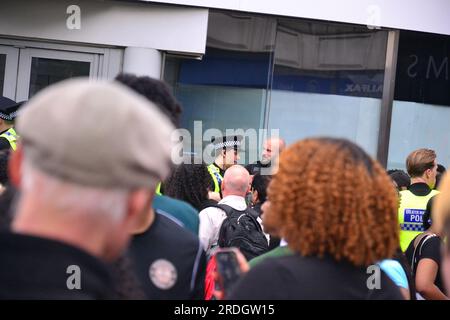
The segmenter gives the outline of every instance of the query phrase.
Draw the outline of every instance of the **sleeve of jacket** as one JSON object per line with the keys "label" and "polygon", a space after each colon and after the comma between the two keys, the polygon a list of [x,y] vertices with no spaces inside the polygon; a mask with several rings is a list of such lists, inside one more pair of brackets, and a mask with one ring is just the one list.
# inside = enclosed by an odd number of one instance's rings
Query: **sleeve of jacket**
{"label": "sleeve of jacket", "polygon": [[205,283],[206,267],[207,263],[206,254],[201,243],[200,242],[192,274],[191,285],[191,290],[192,294],[191,299],[196,300],[203,300],[205,295]]}

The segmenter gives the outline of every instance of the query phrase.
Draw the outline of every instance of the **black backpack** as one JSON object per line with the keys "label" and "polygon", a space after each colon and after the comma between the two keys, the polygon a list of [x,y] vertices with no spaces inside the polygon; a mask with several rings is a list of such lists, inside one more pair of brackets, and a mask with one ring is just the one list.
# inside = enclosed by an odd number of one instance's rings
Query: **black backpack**
{"label": "black backpack", "polygon": [[262,230],[261,226],[257,220],[258,214],[254,209],[247,208],[242,212],[224,204],[218,204],[213,206],[224,210],[227,216],[220,227],[218,242],[219,247],[225,248],[228,247],[237,247],[248,260],[265,253],[269,250],[268,242]]}

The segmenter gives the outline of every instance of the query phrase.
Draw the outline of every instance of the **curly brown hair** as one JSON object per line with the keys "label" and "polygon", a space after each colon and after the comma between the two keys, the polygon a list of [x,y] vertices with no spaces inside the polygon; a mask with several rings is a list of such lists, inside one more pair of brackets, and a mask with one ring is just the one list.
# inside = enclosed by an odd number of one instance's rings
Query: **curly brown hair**
{"label": "curly brown hair", "polygon": [[264,222],[267,228],[276,230],[285,237],[291,249],[305,256],[322,256],[326,254],[338,260],[344,259],[358,266],[367,266],[385,258],[392,257],[399,245],[399,226],[397,220],[397,193],[383,167],[352,142],[343,139],[325,138],[314,138],[300,141],[292,145],[280,155],[279,171],[273,178],[268,191],[270,210],[265,213]]}

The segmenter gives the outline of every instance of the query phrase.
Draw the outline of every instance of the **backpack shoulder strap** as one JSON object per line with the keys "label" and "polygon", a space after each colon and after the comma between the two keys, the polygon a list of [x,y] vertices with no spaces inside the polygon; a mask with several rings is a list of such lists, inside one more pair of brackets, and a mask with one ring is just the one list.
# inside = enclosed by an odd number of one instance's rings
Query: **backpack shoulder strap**
{"label": "backpack shoulder strap", "polygon": [[245,211],[247,213],[251,216],[256,219],[259,217],[259,213],[254,209],[249,206],[248,206]]}
{"label": "backpack shoulder strap", "polygon": [[[415,260],[419,257],[420,257],[422,253],[422,249],[426,241],[432,238],[438,236],[435,234],[422,235],[424,234],[420,235],[422,236],[420,240],[418,241],[414,247],[413,257],[412,258],[411,265],[411,269],[414,275],[415,275],[417,266]],[[419,253],[417,255],[417,251],[418,249]]]}
{"label": "backpack shoulder strap", "polygon": [[426,241],[432,238],[437,237],[437,235],[435,234],[430,234],[426,236],[423,240],[420,246],[419,251],[419,256],[423,255],[422,254],[422,249]]}
{"label": "backpack shoulder strap", "polygon": [[227,217],[230,217],[233,212],[237,212],[241,214],[241,216],[244,215],[248,216],[254,223],[258,230],[262,232],[262,228],[260,224],[257,219],[259,215],[257,211],[249,207],[242,211],[241,210],[237,210],[228,205],[224,204],[216,204],[211,206],[212,207],[220,208],[222,210],[226,213]]}
{"label": "backpack shoulder strap", "polygon": [[234,211],[238,211],[236,210],[230,206],[225,204],[215,204],[210,206],[210,207],[214,207],[218,208],[222,210],[226,213],[227,217],[229,217]]}

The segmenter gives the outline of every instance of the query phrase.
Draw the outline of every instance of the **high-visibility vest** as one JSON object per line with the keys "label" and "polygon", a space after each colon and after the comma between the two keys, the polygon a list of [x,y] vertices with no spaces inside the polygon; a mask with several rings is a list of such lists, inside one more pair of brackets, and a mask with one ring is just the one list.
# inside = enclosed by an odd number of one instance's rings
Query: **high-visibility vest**
{"label": "high-visibility vest", "polygon": [[161,188],[161,182],[159,182],[156,188],[155,194],[156,193],[158,195],[162,195]]}
{"label": "high-visibility vest", "polygon": [[9,143],[14,152],[15,151],[17,147],[17,141],[19,137],[19,136],[14,129],[15,128],[10,128],[10,129],[0,135],[0,137],[5,138]]}
{"label": "high-visibility vest", "polygon": [[403,252],[407,249],[410,243],[416,236],[425,231],[423,225],[423,216],[430,198],[439,193],[438,191],[432,190],[427,196],[417,196],[408,190],[400,191],[400,205],[398,211],[398,219],[400,227],[400,245]]}
{"label": "high-visibility vest", "polygon": [[214,164],[210,164],[207,168],[208,168],[208,172],[209,172],[213,180],[214,184],[214,192],[220,193],[221,184],[223,179],[222,174],[221,176],[220,171]]}

